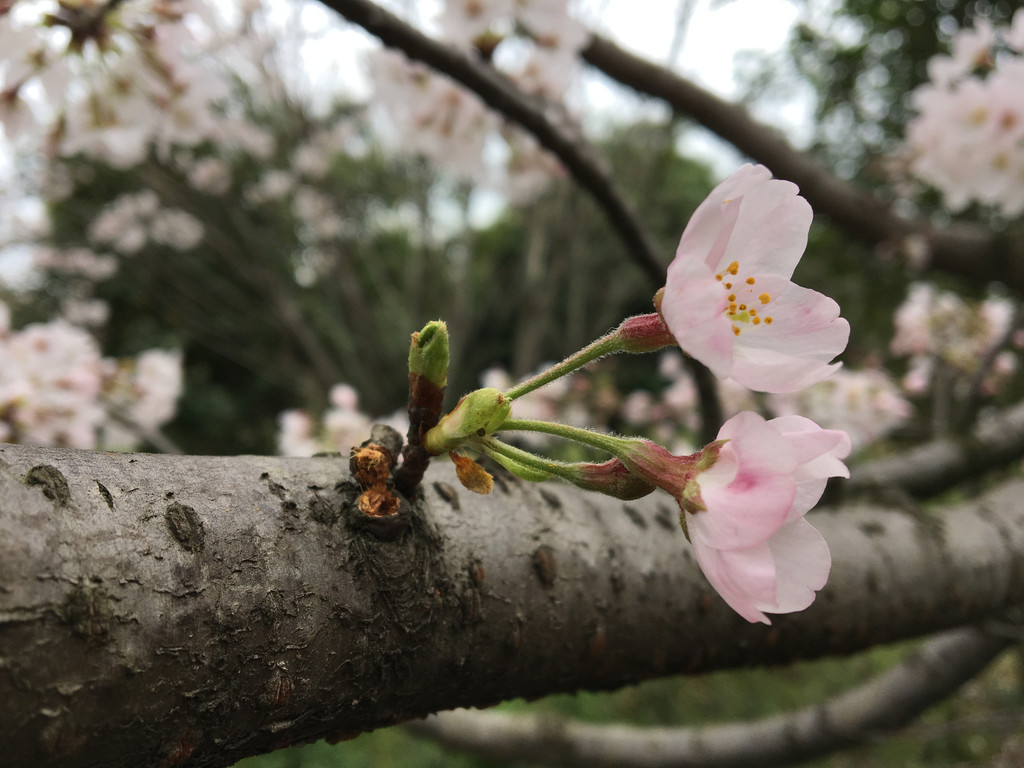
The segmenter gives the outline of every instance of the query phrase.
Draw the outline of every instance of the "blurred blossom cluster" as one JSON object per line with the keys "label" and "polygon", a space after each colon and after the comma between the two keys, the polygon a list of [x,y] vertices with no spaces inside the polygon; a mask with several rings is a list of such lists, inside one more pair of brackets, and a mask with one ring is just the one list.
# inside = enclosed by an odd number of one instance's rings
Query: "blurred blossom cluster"
{"label": "blurred blossom cluster", "polygon": [[84,152],[103,159],[114,167],[128,167],[142,160],[151,147],[165,151],[170,142],[196,144],[219,135],[223,124],[210,107],[227,93],[225,80],[202,74],[196,62],[205,47],[216,39],[218,26],[207,5],[197,0],[148,0],[115,4],[92,1],[62,5],[52,0],[22,0],[0,7],[0,49],[6,54],[0,64],[0,120],[9,141],[46,135],[52,156]]}
{"label": "blurred blossom cluster", "polygon": [[109,247],[124,255],[135,255],[149,242],[165,245],[180,251],[186,251],[195,247],[202,241],[204,230],[201,222],[184,210],[161,206],[159,197],[152,190],[123,194],[107,205],[90,226],[88,235],[93,244]]}
{"label": "blurred blossom cluster", "polygon": [[844,430],[849,436],[854,451],[884,437],[894,429],[905,423],[913,414],[913,407],[903,395],[899,386],[885,370],[878,368],[858,370],[842,368],[830,378],[813,386],[794,393],[772,394],[768,399],[768,407],[774,416],[801,415],[834,429]]}
{"label": "blurred blossom cluster", "polygon": [[[731,380],[718,380],[718,392],[726,419],[745,410],[760,411],[771,417],[802,415],[830,429],[848,431],[855,450],[884,436],[912,416],[912,406],[903,396],[897,383],[882,369],[855,370],[843,367],[823,381],[797,391],[760,396]],[[697,390],[678,350],[663,353],[659,363],[659,372],[668,384],[658,393],[646,390],[637,390],[627,396],[623,404],[622,415],[631,428],[645,431],[654,438],[683,450],[693,445],[699,424],[699,403]]]}
{"label": "blurred blossom cluster", "polygon": [[29,325],[20,330],[11,329],[8,306],[0,302],[0,441],[90,449],[95,448],[129,450],[139,446],[147,431],[155,430],[172,418],[182,385],[182,361],[179,353],[151,349],[134,359],[116,360],[102,357],[97,343],[89,333],[63,319]]}
{"label": "blurred blossom cluster", "polygon": [[995,28],[983,19],[978,19],[974,27],[962,30],[954,37],[951,56],[937,56],[928,62],[929,81],[911,93],[912,102],[919,115],[907,125],[907,145],[912,173],[941,191],[947,208],[957,212],[973,202],[991,205],[1009,217],[1024,213],[1024,38],[1024,10],[1017,10],[1009,27]]}
{"label": "blurred blossom cluster", "polygon": [[[539,146],[535,140],[494,113],[479,98],[450,79],[393,51],[381,49],[370,54],[369,66],[378,106],[394,131],[394,146],[402,152],[421,155],[459,176],[477,184],[499,188],[512,199],[524,199],[537,193],[561,169],[556,160]],[[578,54],[588,38],[584,27],[569,13],[567,0],[448,0],[439,18],[439,39],[472,55],[488,60],[525,93],[554,104],[561,104],[578,68]],[[493,148],[502,160],[488,163]]]}
{"label": "blurred blossom cluster", "polygon": [[[997,348],[1010,332],[1014,316],[1014,304],[1007,298],[991,296],[981,301],[969,302],[952,292],[940,290],[928,283],[919,282],[912,285],[907,298],[897,311],[895,317],[895,332],[889,349],[894,355],[909,358],[910,367],[902,385],[910,394],[922,394],[931,388],[935,376],[943,371],[964,378],[973,376],[990,351]],[[983,394],[993,395],[1018,367],[1018,358],[1014,351],[1007,349],[996,354],[981,384]],[[1023,339],[1011,338],[1013,345],[1019,347]]]}
{"label": "blurred blossom cluster", "polygon": [[317,421],[305,411],[297,409],[283,411],[278,418],[279,429],[277,438],[278,454],[288,456],[312,456],[319,453],[339,453],[346,455],[368,438],[373,425],[379,423],[391,426],[404,435],[408,430],[408,419],[403,409],[385,417],[375,419],[360,411],[357,392],[349,384],[337,384],[331,390],[329,396],[331,406]]}

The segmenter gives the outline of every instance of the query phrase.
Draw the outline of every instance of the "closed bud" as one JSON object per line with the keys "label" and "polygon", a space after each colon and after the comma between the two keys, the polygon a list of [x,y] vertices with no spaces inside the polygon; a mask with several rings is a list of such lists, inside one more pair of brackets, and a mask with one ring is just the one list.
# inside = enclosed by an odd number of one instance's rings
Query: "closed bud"
{"label": "closed bud", "polygon": [[420,331],[412,335],[409,356],[409,375],[417,375],[428,380],[441,390],[446,386],[449,357],[449,338],[446,324],[442,321],[431,321]]}
{"label": "closed bud", "polygon": [[629,471],[618,458],[601,463],[585,463],[570,465],[577,473],[575,477],[563,476],[579,488],[594,491],[623,500],[632,500],[644,497],[655,490],[655,486]]}

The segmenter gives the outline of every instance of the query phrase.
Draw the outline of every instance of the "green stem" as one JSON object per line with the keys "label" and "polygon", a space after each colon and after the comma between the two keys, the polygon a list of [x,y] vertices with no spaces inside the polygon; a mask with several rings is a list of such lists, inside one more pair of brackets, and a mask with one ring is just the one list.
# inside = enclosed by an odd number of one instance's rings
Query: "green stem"
{"label": "green stem", "polygon": [[590,362],[606,355],[624,351],[626,347],[618,328],[575,353],[549,369],[515,386],[503,394],[510,400],[518,398],[578,369]]}
{"label": "green stem", "polygon": [[551,368],[517,385],[504,393],[508,399],[513,400],[565,375],[569,374],[590,362],[606,355],[620,352],[639,353],[652,352],[667,346],[675,346],[677,342],[658,312],[626,318],[617,328]]}
{"label": "green stem", "polygon": [[507,419],[500,427],[501,431],[511,430],[541,432],[588,445],[616,456],[621,456],[627,443],[632,442],[630,438],[621,438],[563,424],[536,420],[514,419]]}
{"label": "green stem", "polygon": [[490,436],[473,440],[472,447],[488,454],[494,453],[512,460],[526,467],[555,475],[570,481],[575,481],[579,479],[578,465],[543,458],[524,450],[523,450]]}

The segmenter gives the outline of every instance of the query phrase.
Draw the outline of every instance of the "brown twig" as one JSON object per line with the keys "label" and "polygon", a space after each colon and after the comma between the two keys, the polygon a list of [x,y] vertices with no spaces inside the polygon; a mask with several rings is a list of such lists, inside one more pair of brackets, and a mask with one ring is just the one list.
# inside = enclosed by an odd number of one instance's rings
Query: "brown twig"
{"label": "brown twig", "polygon": [[436,426],[442,414],[445,388],[439,387],[426,377],[414,372],[409,373],[409,388],[408,411],[410,425],[407,435],[407,443],[402,453],[403,461],[394,476],[396,488],[408,498],[412,497],[421,481],[428,465],[430,456],[423,445],[423,438],[427,431]]}

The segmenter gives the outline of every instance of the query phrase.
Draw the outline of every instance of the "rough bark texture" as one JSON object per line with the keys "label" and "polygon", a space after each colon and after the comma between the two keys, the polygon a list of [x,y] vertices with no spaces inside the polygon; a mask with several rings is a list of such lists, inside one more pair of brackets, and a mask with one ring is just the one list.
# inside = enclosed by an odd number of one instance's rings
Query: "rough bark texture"
{"label": "rough bark texture", "polygon": [[395,541],[380,540],[359,518],[345,460],[108,454],[0,445],[0,764],[48,766],[222,765],[296,741],[345,736],[445,708],[487,705],[508,697],[615,687],[654,676],[842,653],[983,618],[1021,600],[1024,584],[1024,483],[1013,481],[936,519],[861,505],[813,517],[834,548],[834,575],[811,609],[764,626],[746,624],[729,610],[705,583],[678,528],[672,500],[659,494],[628,504],[554,485],[532,485],[499,475],[494,494],[482,498],[456,488],[450,466],[433,466],[414,509],[412,526]]}

